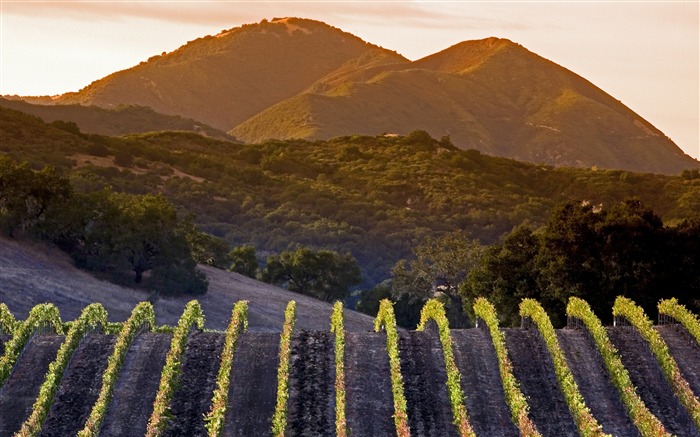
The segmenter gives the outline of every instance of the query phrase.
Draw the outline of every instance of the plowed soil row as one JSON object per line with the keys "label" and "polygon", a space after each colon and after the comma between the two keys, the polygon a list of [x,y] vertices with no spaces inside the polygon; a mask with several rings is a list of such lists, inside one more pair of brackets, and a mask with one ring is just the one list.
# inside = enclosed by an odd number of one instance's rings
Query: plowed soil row
{"label": "plowed soil row", "polygon": [[394,414],[389,363],[386,347],[386,333],[351,333],[347,332],[346,337],[346,355],[345,359],[346,379],[347,426],[351,436],[371,436],[375,437],[396,436],[393,414]]}
{"label": "plowed soil row", "polygon": [[28,343],[17,361],[9,378],[0,390],[0,436],[10,436],[20,429],[21,425],[31,414],[33,404],[37,398],[41,384],[51,362],[56,358],[56,354],[64,340],[64,336],[48,334],[33,337]]}
{"label": "plowed soil row", "polygon": [[147,422],[153,409],[153,404],[159,385],[161,373],[172,337],[170,334],[159,334],[147,332],[137,335],[126,354],[125,359],[116,382],[111,403],[108,407],[102,427],[100,435],[105,437],[118,436],[140,436],[145,434]]}
{"label": "plowed soil row", "polygon": [[513,365],[513,371],[514,375],[520,383],[521,390],[528,399],[531,418],[543,436],[560,437],[569,436],[574,437],[578,435],[576,427],[562,393],[559,389],[550,355],[540,335],[535,330],[505,329],[505,334],[508,353]]}
{"label": "plowed soil row", "polygon": [[188,337],[186,352],[182,362],[182,369],[178,387],[174,394],[170,412],[172,417],[163,435],[168,436],[203,436],[208,435],[204,426],[204,417],[210,408],[217,377],[225,335],[221,333],[195,332]]}
{"label": "plowed soil row", "polygon": [[290,364],[290,375],[289,384],[290,392],[288,418],[288,431],[290,435],[308,437],[331,434],[335,427],[335,395],[334,341],[331,333],[318,331],[301,331],[293,337]]}
{"label": "plowed soil row", "polygon": [[446,386],[446,373],[442,349],[437,334],[432,331],[421,332],[411,331],[399,333],[399,350],[401,361],[401,367],[407,404],[407,412],[412,436],[458,436],[457,429],[452,422],[453,418]]}
{"label": "plowed soil row", "polygon": [[107,360],[111,354],[116,336],[92,333],[83,340],[74,354],[64,374],[53,404],[46,419],[40,437],[60,437],[76,435],[84,425],[101,388],[102,375],[107,365]]}
{"label": "plowed soil row", "polygon": [[669,325],[655,326],[668,346],[671,354],[677,363],[681,373],[688,383],[696,396],[700,397],[700,345],[696,342],[682,325],[676,324]]}
{"label": "plowed soil row", "polygon": [[660,368],[655,358],[640,335],[633,329],[629,327],[611,327],[607,329],[611,341],[618,351],[624,365],[628,370],[633,384],[637,387],[637,392],[651,412],[659,418],[669,432],[681,436],[700,436],[686,412],[674,395],[670,386],[666,381]]}
{"label": "plowed soil row", "polygon": [[476,434],[485,436],[514,437],[519,436],[519,431],[512,421],[510,411],[506,403],[499,370],[497,359],[489,333],[482,329],[475,328],[464,330],[451,330],[456,365],[461,375],[461,386],[466,398],[465,403],[471,423]]}
{"label": "plowed soil row", "polygon": [[625,408],[620,399],[619,393],[613,384],[593,340],[585,329],[563,329],[557,331],[558,340],[564,352],[567,362],[582,395],[591,412],[601,425],[604,432],[621,437],[636,437],[640,435],[634,424],[628,416]]}
{"label": "plowed soil row", "polygon": [[276,402],[277,372],[279,361],[279,334],[266,334],[246,332],[239,339],[232,366],[229,393],[229,403],[224,426],[224,435],[230,437],[246,437],[269,436],[271,432],[271,418],[273,414]]}

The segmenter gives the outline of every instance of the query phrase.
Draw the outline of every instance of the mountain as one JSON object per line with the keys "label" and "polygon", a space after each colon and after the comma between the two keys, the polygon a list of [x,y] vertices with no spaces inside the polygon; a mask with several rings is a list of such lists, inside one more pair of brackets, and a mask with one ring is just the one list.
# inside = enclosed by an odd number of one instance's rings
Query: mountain
{"label": "mountain", "polygon": [[113,136],[158,131],[187,131],[199,133],[205,136],[229,141],[236,140],[223,131],[214,128],[203,123],[176,115],[167,115],[158,113],[148,107],[129,105],[120,106],[113,109],[107,109],[94,106],[70,105],[47,105],[31,104],[21,100],[0,98],[0,105],[12,109],[39,117],[47,122],[64,121],[70,121],[76,123],[80,130],[85,133],[97,134]]}
{"label": "mountain", "polygon": [[145,105],[159,112],[191,118],[225,131],[245,142],[257,143],[270,139],[325,139],[346,135],[406,134],[421,128],[437,138],[449,136],[453,144],[462,149],[476,149],[487,154],[560,166],[593,167],[671,174],[700,165],[650,123],[582,77],[506,39],[492,38],[464,42],[414,62],[319,21],[296,18],[281,18],[243,26],[189,42],[173,52],[155,56],[137,66],[100,79],[80,91],[53,98],[27,99],[40,104],[79,104],[113,108],[123,105]]}
{"label": "mountain", "polygon": [[229,129],[274,104],[298,94],[317,81],[348,63],[359,66],[356,60],[372,52],[380,52],[393,59],[407,61],[401,56],[367,43],[352,35],[317,21],[289,18],[263,22],[223,31],[219,34],[191,41],[173,52],[155,56],[133,68],[115,73],[93,83],[76,93],[70,93],[53,100],[52,104],[70,104],[93,105],[110,108],[126,104],[147,106],[165,114],[180,115],[202,121],[219,129]]}

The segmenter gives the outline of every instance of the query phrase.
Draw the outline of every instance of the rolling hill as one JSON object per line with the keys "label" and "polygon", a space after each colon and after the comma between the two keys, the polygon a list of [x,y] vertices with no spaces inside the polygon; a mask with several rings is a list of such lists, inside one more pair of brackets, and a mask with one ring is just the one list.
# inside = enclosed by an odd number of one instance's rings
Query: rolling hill
{"label": "rolling hill", "polygon": [[199,133],[205,136],[230,141],[236,140],[226,133],[200,122],[175,115],[167,115],[158,113],[147,107],[128,105],[122,106],[112,109],[107,109],[96,106],[68,105],[42,105],[32,104],[19,100],[0,98],[0,105],[12,109],[36,116],[49,123],[61,120],[74,122],[83,133],[97,134],[115,136],[156,131],[186,131]]}
{"label": "rolling hill", "polygon": [[271,139],[325,139],[348,135],[406,134],[420,128],[436,138],[448,135],[457,147],[530,162],[562,166],[592,167],[671,174],[700,166],[660,131],[629,108],[582,77],[506,39],[492,38],[464,42],[414,62],[319,21],[296,18],[281,18],[243,26],[192,41],[173,52],[155,56],[138,65],[100,79],[80,91],[50,98],[24,98],[30,102],[54,105],[80,104],[114,109],[122,105],[144,105],[162,113],[190,118],[226,131],[242,141],[256,143]]}

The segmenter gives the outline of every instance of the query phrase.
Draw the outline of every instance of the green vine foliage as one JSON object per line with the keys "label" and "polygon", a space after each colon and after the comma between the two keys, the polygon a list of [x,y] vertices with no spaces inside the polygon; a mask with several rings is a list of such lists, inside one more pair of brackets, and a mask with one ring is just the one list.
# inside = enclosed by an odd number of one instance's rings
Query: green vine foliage
{"label": "green vine foliage", "polygon": [[497,314],[494,306],[486,298],[476,298],[473,309],[475,316],[483,321],[489,330],[498,360],[500,373],[504,390],[506,401],[510,407],[512,419],[519,429],[522,436],[539,436],[541,435],[528,415],[529,407],[525,398],[513,373],[512,364],[508,358],[504,334],[500,331]]}
{"label": "green vine foliage", "polygon": [[[0,359],[0,387],[2,387],[9,377],[16,360],[34,332],[40,327],[44,325],[50,325],[57,334],[64,334],[64,327],[61,321],[58,308],[52,304],[39,304],[32,308],[27,319],[23,322],[14,322],[13,338],[5,345],[5,353]],[[9,323],[11,319],[7,316],[3,316]]]}
{"label": "green vine foliage", "polygon": [[602,431],[602,427],[593,416],[585,403],[567,363],[565,355],[560,346],[554,329],[550,319],[544,309],[536,300],[527,298],[522,300],[520,306],[520,315],[533,321],[544,340],[553,362],[556,376],[570,411],[575,421],[581,436],[586,437],[595,437],[610,436]]}
{"label": "green vine foliage", "polygon": [[398,334],[396,326],[396,321],[392,302],[387,299],[383,299],[380,303],[379,311],[375,319],[374,329],[378,333],[383,327],[387,334],[387,350],[389,358],[394,404],[394,415],[395,425],[398,437],[406,437],[410,436],[410,428],[408,422],[407,407],[407,403],[404,392],[403,378],[401,373],[400,360],[398,345]]}
{"label": "green vine foliage", "polygon": [[446,370],[447,380],[446,382],[453,414],[453,423],[457,426],[460,436],[465,437],[475,437],[474,431],[469,421],[466,407],[464,401],[465,397],[460,384],[460,374],[455,362],[452,342],[450,334],[449,322],[446,316],[443,303],[436,299],[431,299],[426,302],[421,311],[421,315],[420,322],[417,328],[418,331],[423,331],[430,319],[434,320],[438,326],[439,336],[441,342]]}
{"label": "green vine foliage", "polygon": [[638,395],[626,369],[623,365],[617,351],[610,341],[605,328],[598,317],[594,314],[586,301],[576,297],[570,297],[567,307],[567,316],[581,320],[585,325],[602,357],[609,375],[618,391],[630,417],[644,437],[661,437],[670,436],[662,424],[647,408],[644,403]]}
{"label": "green vine foliage", "polygon": [[287,306],[285,312],[285,320],[282,333],[280,339],[280,360],[278,370],[278,376],[277,397],[275,410],[272,419],[272,433],[274,437],[284,437],[287,423],[287,414],[289,391],[289,373],[291,350],[291,343],[296,317],[296,301],[290,301]]}
{"label": "green vine foliage", "polygon": [[675,360],[671,355],[667,345],[661,336],[653,327],[653,323],[646,315],[643,309],[627,298],[619,296],[614,303],[613,310],[614,316],[621,316],[628,320],[642,336],[649,345],[674,393],[691,417],[696,427],[700,428],[700,401],[693,393],[688,383],[682,375]]}
{"label": "green vine foliage", "polygon": [[6,304],[0,302],[0,331],[11,335],[14,333],[15,329],[18,324],[14,316],[9,310]]}
{"label": "green vine foliage", "polygon": [[225,415],[227,409],[231,371],[235,352],[240,335],[248,328],[248,301],[239,301],[234,306],[229,324],[226,331],[225,341],[221,357],[221,361],[217,377],[216,386],[212,400],[212,404],[210,410],[205,419],[205,425],[210,437],[220,436],[223,430]]}
{"label": "green vine foliage", "polygon": [[343,310],[342,302],[338,301],[334,305],[331,317],[331,332],[335,334],[335,381],[336,403],[335,407],[336,413],[336,437],[347,437],[346,408],[345,375],[344,365],[345,353],[345,336]]}
{"label": "green vine foliage", "polygon": [[155,437],[160,435],[167,425],[171,401],[180,377],[181,367],[181,359],[184,353],[189,333],[193,327],[200,330],[204,328],[204,317],[200,304],[195,300],[191,300],[186,306],[175,330],[162,372],[158,391],[154,403],[154,408],[149,420],[146,433],[146,437]]}
{"label": "green vine foliage", "polygon": [[[130,318],[122,324],[112,354],[109,358],[107,367],[103,375],[101,390],[83,429],[78,433],[78,437],[86,437],[97,436],[111,400],[115,384],[127,352],[137,334],[145,327],[152,330],[155,325],[155,316],[151,302],[140,302],[132,311]],[[116,327],[110,323],[112,328]]]}
{"label": "green vine foliage", "polygon": [[682,324],[700,346],[700,318],[687,309],[686,307],[678,303],[676,298],[662,300],[658,304],[659,313],[671,317]]}
{"label": "green vine foliage", "polygon": [[54,361],[49,365],[49,369],[43,382],[29,418],[25,421],[16,436],[26,437],[35,436],[40,433],[45,419],[52,404],[64,372],[73,354],[88,331],[95,329],[99,326],[105,331],[107,324],[107,312],[100,303],[93,303],[84,308],[79,318],[72,323],[64,341],[60,348]]}

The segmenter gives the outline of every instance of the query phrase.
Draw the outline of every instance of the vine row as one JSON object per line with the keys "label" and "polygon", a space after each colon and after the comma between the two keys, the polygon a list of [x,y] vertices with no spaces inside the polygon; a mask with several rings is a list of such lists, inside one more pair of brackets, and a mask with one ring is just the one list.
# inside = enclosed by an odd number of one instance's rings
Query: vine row
{"label": "vine row", "polygon": [[291,350],[291,343],[293,331],[296,319],[296,301],[290,301],[285,310],[285,320],[282,333],[280,337],[280,358],[278,370],[278,381],[276,405],[272,420],[272,433],[274,437],[283,437],[286,429],[289,391],[289,373]]}
{"label": "vine row", "polygon": [[331,332],[335,334],[335,381],[336,403],[335,407],[336,417],[336,437],[347,437],[346,408],[345,375],[344,363],[345,355],[345,336],[343,310],[342,302],[337,301],[334,305],[331,317]]}
{"label": "vine row", "polygon": [[658,304],[658,309],[660,314],[663,314],[671,317],[682,324],[700,346],[700,318],[696,315],[692,313],[684,306],[678,303],[677,299],[673,298],[671,299],[661,300]]}

